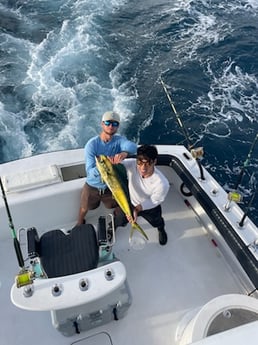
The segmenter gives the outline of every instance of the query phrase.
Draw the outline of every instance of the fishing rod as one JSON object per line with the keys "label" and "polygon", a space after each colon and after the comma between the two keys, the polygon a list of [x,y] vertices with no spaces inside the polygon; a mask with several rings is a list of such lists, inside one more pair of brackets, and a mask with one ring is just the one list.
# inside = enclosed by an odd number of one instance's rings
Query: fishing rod
{"label": "fishing rod", "polygon": [[[258,132],[252,143],[249,151],[242,167],[239,175],[235,185],[232,191],[228,193],[228,202],[225,206],[225,210],[229,210],[231,201],[233,201],[237,203],[240,203],[242,200],[242,196],[240,192],[238,192],[238,188],[242,181],[244,174],[245,171],[248,166],[254,149],[258,139]],[[253,199],[250,200],[253,201]]]}
{"label": "fishing rod", "polygon": [[249,162],[251,158],[253,151],[258,140],[258,133],[257,133],[255,138],[254,141],[253,141],[247,156],[245,161],[242,167],[237,181],[235,185],[234,190],[237,190],[242,181],[244,173],[246,168],[249,164]]}
{"label": "fishing rod", "polygon": [[243,227],[245,219],[247,216],[250,210],[251,206],[252,205],[256,195],[257,190],[255,190],[255,193],[254,191],[253,195],[250,200],[247,206],[247,208],[240,222],[239,221],[239,226],[242,227]]}
{"label": "fishing rod", "polygon": [[3,185],[1,177],[0,178],[0,183],[2,194],[3,199],[4,201],[7,214],[9,223],[9,227],[11,231],[14,245],[15,250],[19,266],[22,270],[25,270],[24,265],[24,261],[23,256],[21,250],[20,244],[17,238],[15,229],[13,223],[10,211],[7,200],[5,191]]}
{"label": "fishing rod", "polygon": [[165,84],[161,77],[160,76],[160,80],[164,91],[167,97],[172,110],[173,111],[175,115],[179,126],[182,130],[188,145],[188,148],[194,158],[195,158],[200,170],[200,176],[201,180],[205,180],[205,179],[202,166],[200,163],[198,158],[203,156],[203,149],[202,147],[195,149],[194,150],[194,146],[191,142],[189,137],[188,132],[186,128],[177,111]]}
{"label": "fishing rod", "polygon": [[19,266],[21,269],[16,278],[16,285],[18,288],[23,287],[27,287],[24,291],[24,295],[28,297],[33,293],[32,287],[30,287],[36,277],[46,278],[47,276],[41,264],[39,258],[37,258],[31,263],[33,268],[32,270],[26,269],[19,241],[18,240],[10,211],[6,195],[2,181],[1,176],[0,177],[0,185],[2,193],[2,197],[3,197],[8,218],[9,223],[9,227],[11,231],[13,240],[14,246],[15,251]]}
{"label": "fishing rod", "polygon": [[178,114],[176,109],[174,105],[170,95],[164,82],[160,76],[160,80],[164,91],[168,99],[170,105],[176,117],[177,121],[179,125],[182,130],[188,145],[188,148],[189,150],[193,148],[193,145],[191,144],[187,130],[182,121],[179,114]]}

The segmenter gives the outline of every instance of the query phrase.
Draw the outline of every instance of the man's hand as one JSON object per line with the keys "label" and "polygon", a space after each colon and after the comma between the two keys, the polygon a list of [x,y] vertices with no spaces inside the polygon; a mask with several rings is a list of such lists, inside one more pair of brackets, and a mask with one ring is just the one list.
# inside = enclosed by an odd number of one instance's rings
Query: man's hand
{"label": "man's hand", "polygon": [[137,222],[138,213],[141,211],[142,211],[142,207],[140,203],[139,205],[138,205],[134,208],[133,215],[133,219],[134,217],[133,221],[136,222]]}
{"label": "man's hand", "polygon": [[129,223],[133,223],[134,222],[134,218],[130,215],[126,215],[126,217]]}
{"label": "man's hand", "polygon": [[108,157],[112,164],[118,164],[122,162],[128,155],[128,153],[126,152],[123,152],[119,153],[112,157]]}

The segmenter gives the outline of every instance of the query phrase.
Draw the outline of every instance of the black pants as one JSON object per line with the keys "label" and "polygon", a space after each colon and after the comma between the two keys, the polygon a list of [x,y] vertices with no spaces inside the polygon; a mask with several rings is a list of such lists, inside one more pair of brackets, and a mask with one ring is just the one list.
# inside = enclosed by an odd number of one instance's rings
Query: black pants
{"label": "black pants", "polygon": [[[163,230],[165,226],[165,224],[164,220],[162,216],[162,212],[161,205],[159,205],[154,208],[146,210],[140,211],[137,216],[141,216],[149,222],[153,227],[158,228],[158,230]],[[115,223],[115,229],[119,226],[125,226],[128,222],[127,218],[121,210],[118,211],[120,212],[116,211],[114,223]],[[134,209],[132,205],[132,214]]]}

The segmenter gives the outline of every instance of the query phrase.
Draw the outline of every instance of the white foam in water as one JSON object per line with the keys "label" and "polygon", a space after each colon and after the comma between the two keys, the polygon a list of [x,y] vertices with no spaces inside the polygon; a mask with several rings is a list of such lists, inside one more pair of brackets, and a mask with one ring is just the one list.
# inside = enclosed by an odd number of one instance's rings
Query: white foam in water
{"label": "white foam in water", "polygon": [[[233,61],[225,61],[224,67],[221,71],[213,70],[209,64],[208,67],[208,72],[212,80],[210,85],[210,89],[208,93],[199,99],[198,100],[198,104],[192,105],[192,110],[196,109],[202,106],[210,110],[210,120],[207,113],[206,115],[206,134],[216,135],[220,135],[221,128],[222,124],[225,127],[223,136],[227,136],[231,135],[231,129],[232,123],[240,123],[246,120],[252,123],[254,120],[254,116],[258,103],[258,98],[255,92],[250,96],[243,96],[249,91],[247,90],[257,89],[258,85],[258,81],[256,77],[245,72]],[[217,117],[213,117],[215,113]]]}
{"label": "white foam in water", "polygon": [[[2,113],[0,115],[0,120],[11,132],[17,136],[17,124],[20,123],[21,131],[19,135],[19,146],[8,131],[1,130],[2,143],[8,136],[8,147],[1,150],[2,159],[10,160],[42,152],[81,147],[93,136],[98,134],[100,130],[100,120],[103,112],[114,109],[120,113],[122,119],[129,119],[133,115],[129,105],[138,96],[128,92],[127,81],[121,83],[121,75],[124,69],[115,68],[124,62],[120,51],[110,50],[100,26],[96,22],[101,17],[105,18],[116,13],[123,4],[125,0],[105,0],[94,2],[74,2],[73,7],[74,17],[72,13],[68,20],[65,7],[58,12],[60,27],[51,23],[49,31],[47,27],[41,41],[28,44],[29,40],[17,38],[14,42],[11,31],[4,47],[8,53],[15,50],[14,44],[24,46],[23,56],[17,55],[9,56],[10,63],[19,57],[17,65],[22,64],[23,68],[16,69],[20,73],[15,76],[7,70],[2,78],[7,78],[4,85],[15,84],[15,90],[20,89],[20,93],[16,98],[23,101],[20,112],[18,102],[14,102],[7,97],[3,106],[9,107],[9,102],[17,105],[17,111],[11,109],[9,119],[15,118],[14,126],[7,125]],[[33,26],[35,37],[37,33],[37,18],[41,19],[41,12],[46,10],[35,5],[33,19],[30,23],[30,33]],[[55,131],[48,128],[49,115],[44,123],[44,113],[53,114],[50,124],[54,127]],[[126,121],[123,121],[120,128],[121,135],[126,128]],[[28,6],[28,13],[23,19],[30,18],[31,12],[30,6]],[[24,90],[29,88],[31,92],[28,96],[24,94]],[[57,10],[49,4],[49,12]],[[13,35],[16,39],[17,32]],[[20,46],[17,51],[21,52]]]}

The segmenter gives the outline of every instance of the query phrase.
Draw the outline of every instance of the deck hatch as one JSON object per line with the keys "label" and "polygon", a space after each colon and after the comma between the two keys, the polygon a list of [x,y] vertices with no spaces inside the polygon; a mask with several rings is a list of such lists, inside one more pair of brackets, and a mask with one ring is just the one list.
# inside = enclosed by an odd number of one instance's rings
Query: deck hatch
{"label": "deck hatch", "polygon": [[2,177],[4,188],[7,193],[24,191],[30,189],[47,185],[60,182],[62,181],[59,169],[56,165],[51,165],[43,167],[37,169],[29,170],[21,173],[6,175]]}

